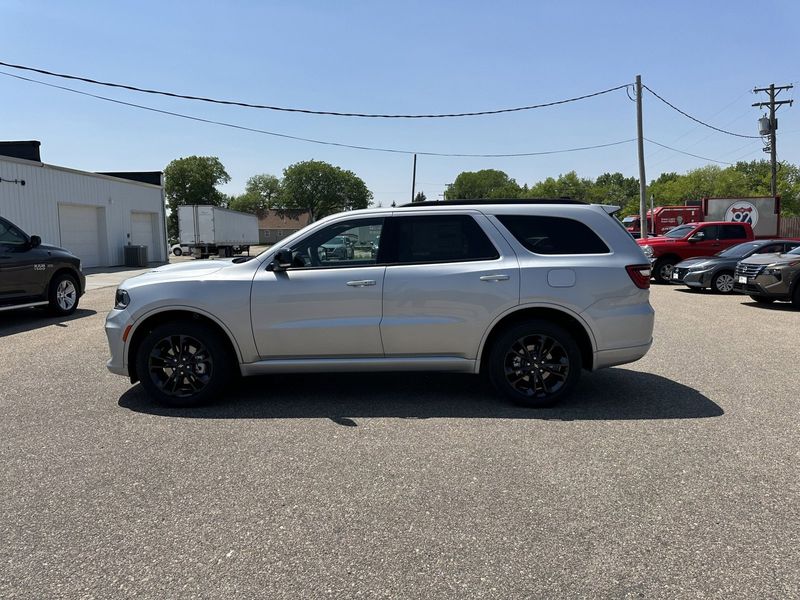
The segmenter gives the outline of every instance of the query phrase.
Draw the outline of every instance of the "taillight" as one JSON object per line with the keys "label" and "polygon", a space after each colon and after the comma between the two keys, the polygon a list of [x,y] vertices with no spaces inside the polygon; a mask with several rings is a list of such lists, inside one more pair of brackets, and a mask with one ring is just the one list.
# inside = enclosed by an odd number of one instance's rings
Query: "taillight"
{"label": "taillight", "polygon": [[641,265],[630,265],[625,267],[631,279],[636,286],[641,289],[649,289],[650,285],[651,271],[651,265]]}

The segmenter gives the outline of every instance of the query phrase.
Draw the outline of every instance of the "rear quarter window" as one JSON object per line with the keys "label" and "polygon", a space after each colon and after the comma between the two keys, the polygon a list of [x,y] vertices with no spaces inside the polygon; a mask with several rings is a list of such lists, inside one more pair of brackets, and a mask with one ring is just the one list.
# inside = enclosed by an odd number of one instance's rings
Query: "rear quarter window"
{"label": "rear quarter window", "polygon": [[608,247],[591,228],[577,220],[560,217],[524,215],[497,215],[497,219],[514,237],[521,244],[528,250],[536,254],[551,255],[592,254],[606,254],[611,252]]}

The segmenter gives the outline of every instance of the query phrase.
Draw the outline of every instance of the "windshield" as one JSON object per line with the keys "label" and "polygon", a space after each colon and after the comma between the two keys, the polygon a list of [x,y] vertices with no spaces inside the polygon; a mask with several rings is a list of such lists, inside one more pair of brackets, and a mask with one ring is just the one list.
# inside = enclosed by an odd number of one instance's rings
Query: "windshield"
{"label": "windshield", "polygon": [[787,253],[787,254],[796,255],[800,255],[800,246],[799,246],[795,248]]}
{"label": "windshield", "polygon": [[630,224],[638,221],[638,217],[630,216],[626,217],[621,221],[625,224]]}
{"label": "windshield", "polygon": [[720,252],[715,255],[718,256],[732,258],[737,258],[746,257],[761,246],[761,244],[749,242],[745,243],[739,244]]}
{"label": "windshield", "polygon": [[693,226],[678,226],[664,234],[665,237],[674,238],[683,238],[696,228]]}

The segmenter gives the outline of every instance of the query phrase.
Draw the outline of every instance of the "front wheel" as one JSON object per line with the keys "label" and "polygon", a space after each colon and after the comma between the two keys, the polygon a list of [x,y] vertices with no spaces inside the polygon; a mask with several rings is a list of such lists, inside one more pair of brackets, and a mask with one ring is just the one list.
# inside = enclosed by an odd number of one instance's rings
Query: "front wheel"
{"label": "front wheel", "polygon": [[179,247],[177,247],[173,249],[173,254],[176,256],[181,256],[182,254],[182,249]]}
{"label": "front wheel", "polygon": [[578,346],[573,336],[560,326],[541,320],[531,320],[511,327],[498,338],[491,349],[489,360],[490,377],[495,388],[502,394],[516,403],[535,408],[551,407],[570,393],[580,377],[581,357]]}
{"label": "front wheel", "polygon": [[795,308],[800,308],[800,284],[796,284],[792,296],[792,303]]}
{"label": "front wheel", "polygon": [[58,316],[66,316],[74,313],[77,308],[79,299],[78,284],[75,278],[72,275],[65,273],[54,276],[50,283],[48,299],[50,303],[48,307],[51,313]]}
{"label": "front wheel", "polygon": [[712,290],[717,293],[722,294],[731,294],[734,290],[734,275],[730,272],[723,271],[715,275],[711,283]]}
{"label": "front wheel", "polygon": [[661,284],[669,283],[676,262],[674,259],[660,258],[655,263],[653,271],[653,276],[657,283],[663,283]]}
{"label": "front wheel", "polygon": [[234,365],[234,359],[220,335],[208,326],[190,321],[177,321],[160,325],[149,332],[138,348],[136,359],[137,373],[144,389],[160,403],[170,406],[183,408],[197,406],[219,398],[230,381]]}

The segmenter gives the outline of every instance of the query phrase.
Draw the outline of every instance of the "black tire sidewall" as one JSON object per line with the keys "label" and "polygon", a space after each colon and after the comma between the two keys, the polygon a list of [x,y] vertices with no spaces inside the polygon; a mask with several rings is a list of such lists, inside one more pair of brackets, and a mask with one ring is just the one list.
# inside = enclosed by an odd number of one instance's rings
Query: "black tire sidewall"
{"label": "black tire sidewall", "polygon": [[[536,408],[544,408],[553,406],[570,393],[580,378],[582,363],[580,350],[574,337],[565,329],[559,325],[542,320],[530,320],[512,326],[502,333],[494,342],[490,351],[488,369],[489,377],[496,390],[511,401],[524,406]],[[564,386],[557,392],[542,399],[527,397],[515,390],[507,381],[504,371],[504,364],[506,352],[515,341],[522,337],[533,334],[543,334],[551,337],[558,341],[565,349],[570,361],[570,371]]]}
{"label": "black tire sidewall", "polygon": [[669,278],[665,279],[662,278],[660,273],[663,266],[668,265],[672,265],[673,269],[677,262],[673,260],[665,258],[658,258],[654,264],[653,271],[653,277],[657,283],[662,284],[669,283]]}
{"label": "black tire sidewall", "polygon": [[[187,408],[204,405],[220,398],[231,380],[234,358],[218,333],[205,324],[184,320],[158,325],[139,344],[135,359],[137,373],[142,386],[158,402],[167,406],[182,408]],[[188,397],[177,397],[164,393],[151,379],[148,367],[148,359],[151,351],[157,342],[171,335],[187,335],[195,338],[205,346],[212,358],[212,373],[211,380],[205,388],[198,393]]]}
{"label": "black tire sidewall", "polygon": [[[48,310],[53,314],[59,316],[67,316],[73,314],[76,310],[78,306],[80,298],[79,296],[80,292],[78,281],[74,276],[68,273],[60,273],[51,279],[48,292],[48,302],[49,300]],[[76,291],[76,299],[74,305],[69,310],[63,310],[58,304],[56,297],[57,289],[60,284],[63,280],[68,280],[72,282]]]}
{"label": "black tire sidewall", "polygon": [[173,254],[176,256],[180,256],[182,255],[182,251],[180,248],[176,248],[173,250]]}

